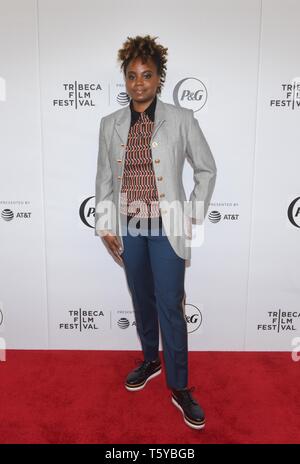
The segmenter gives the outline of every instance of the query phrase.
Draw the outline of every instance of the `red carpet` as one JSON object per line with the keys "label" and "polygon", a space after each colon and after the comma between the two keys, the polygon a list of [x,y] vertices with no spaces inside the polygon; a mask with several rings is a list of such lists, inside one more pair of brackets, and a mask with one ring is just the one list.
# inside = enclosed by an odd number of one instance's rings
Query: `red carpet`
{"label": "red carpet", "polygon": [[300,362],[293,362],[289,352],[189,352],[190,380],[189,386],[196,385],[195,396],[204,408],[207,418],[206,428],[199,431],[191,429],[183,423],[181,412],[171,403],[170,392],[166,386],[164,371],[146,385],[145,389],[138,392],[128,392],[123,386],[123,381],[129,371],[135,366],[134,359],[141,357],[141,352],[125,351],[53,351],[7,350],[5,362],[0,362],[1,405],[0,410],[0,443],[61,443],[166,444],[220,443],[300,443],[300,398],[298,394]]}

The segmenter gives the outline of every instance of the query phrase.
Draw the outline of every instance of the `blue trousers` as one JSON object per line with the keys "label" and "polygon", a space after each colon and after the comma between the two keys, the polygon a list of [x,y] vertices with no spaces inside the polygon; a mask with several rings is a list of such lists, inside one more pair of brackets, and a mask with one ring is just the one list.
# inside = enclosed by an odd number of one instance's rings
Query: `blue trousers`
{"label": "blue trousers", "polygon": [[153,361],[159,357],[159,326],[160,326],[166,372],[167,387],[176,389],[188,387],[188,343],[187,326],[184,307],[185,299],[184,279],[185,275],[185,260],[177,255],[173,249],[166,235],[160,217],[156,228],[150,231],[148,220],[146,226],[142,224],[138,234],[132,235],[132,230],[126,216],[122,216],[127,219],[121,221],[124,250],[122,254],[127,283],[131,294],[138,335],[140,339],[145,361]]}

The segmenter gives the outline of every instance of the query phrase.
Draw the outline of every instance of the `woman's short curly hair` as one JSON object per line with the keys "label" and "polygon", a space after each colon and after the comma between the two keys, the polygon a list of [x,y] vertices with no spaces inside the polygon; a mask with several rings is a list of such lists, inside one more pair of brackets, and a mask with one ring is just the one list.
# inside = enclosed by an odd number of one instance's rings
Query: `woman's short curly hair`
{"label": "woman's short curly hair", "polygon": [[167,66],[166,68],[168,49],[157,43],[154,41],[159,37],[151,37],[150,35],[142,36],[137,35],[136,37],[127,37],[127,40],[123,44],[122,48],[118,50],[118,59],[121,63],[121,68],[126,76],[126,70],[131,60],[140,57],[144,64],[150,57],[156,65],[158,74],[160,77],[160,85],[158,86],[157,93],[160,94],[165,81]]}

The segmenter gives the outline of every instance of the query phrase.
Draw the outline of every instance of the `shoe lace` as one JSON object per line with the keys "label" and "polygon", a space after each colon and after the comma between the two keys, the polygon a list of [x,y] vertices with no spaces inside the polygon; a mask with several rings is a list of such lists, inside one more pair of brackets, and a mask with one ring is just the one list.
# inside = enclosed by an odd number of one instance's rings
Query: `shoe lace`
{"label": "shoe lace", "polygon": [[185,405],[192,404],[196,405],[198,404],[194,398],[193,399],[192,392],[196,391],[194,386],[180,391],[180,395],[182,399],[182,401]]}
{"label": "shoe lace", "polygon": [[142,371],[146,371],[146,370],[150,364],[150,361],[144,361],[144,360],[140,358],[136,358],[138,359],[135,359],[135,364],[140,366],[137,369],[137,371],[144,372]]}

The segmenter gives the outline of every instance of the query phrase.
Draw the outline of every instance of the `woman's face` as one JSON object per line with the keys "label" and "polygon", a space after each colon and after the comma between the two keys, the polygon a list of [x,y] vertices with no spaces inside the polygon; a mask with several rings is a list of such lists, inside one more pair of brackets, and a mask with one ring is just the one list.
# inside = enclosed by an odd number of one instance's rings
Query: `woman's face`
{"label": "woman's face", "polygon": [[142,64],[141,58],[136,58],[131,61],[127,67],[126,72],[125,80],[127,93],[133,100],[139,103],[145,102],[145,103],[153,99],[157,93],[157,89],[160,83],[160,77],[157,73],[157,69],[155,64],[152,59],[148,59],[147,63]]}

